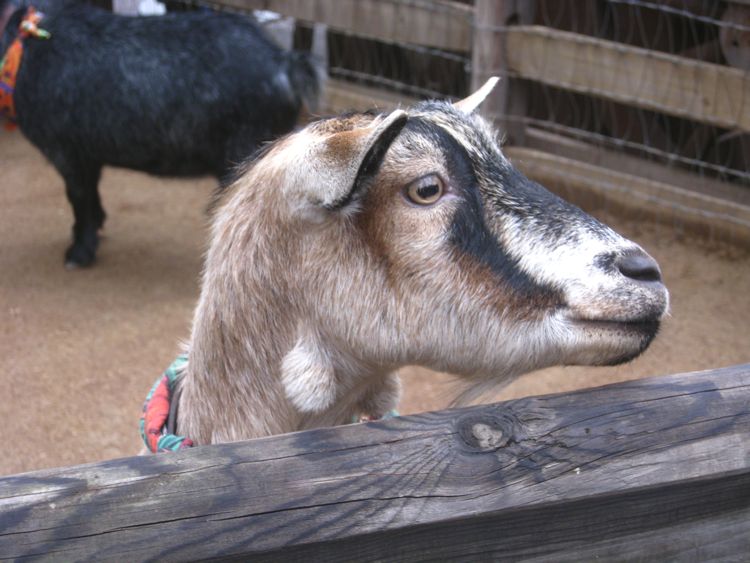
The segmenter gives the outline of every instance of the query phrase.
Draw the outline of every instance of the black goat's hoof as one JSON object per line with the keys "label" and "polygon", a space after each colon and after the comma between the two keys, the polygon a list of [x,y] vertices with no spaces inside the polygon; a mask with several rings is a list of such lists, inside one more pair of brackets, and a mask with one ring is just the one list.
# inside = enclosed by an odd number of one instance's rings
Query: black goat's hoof
{"label": "black goat's hoof", "polygon": [[82,246],[73,245],[66,251],[64,267],[69,271],[90,266],[93,264],[95,257],[95,251]]}

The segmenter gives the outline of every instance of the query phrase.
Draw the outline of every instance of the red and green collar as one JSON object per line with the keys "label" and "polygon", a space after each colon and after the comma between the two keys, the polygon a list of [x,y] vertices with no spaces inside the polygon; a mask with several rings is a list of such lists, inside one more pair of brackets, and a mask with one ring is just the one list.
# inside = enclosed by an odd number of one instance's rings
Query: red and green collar
{"label": "red and green collar", "polygon": [[188,438],[175,434],[176,421],[177,415],[176,409],[179,401],[179,382],[187,366],[188,360],[187,354],[182,354],[176,359],[156,382],[149,393],[143,406],[142,415],[140,419],[140,433],[145,444],[151,453],[174,451],[193,446],[193,442]]}

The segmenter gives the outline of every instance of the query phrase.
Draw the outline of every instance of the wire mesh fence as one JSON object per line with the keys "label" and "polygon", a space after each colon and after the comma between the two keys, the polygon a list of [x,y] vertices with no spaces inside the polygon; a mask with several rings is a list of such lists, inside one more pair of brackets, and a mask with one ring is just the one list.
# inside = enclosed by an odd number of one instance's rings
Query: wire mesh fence
{"label": "wire mesh fence", "polygon": [[[606,42],[592,48],[601,54],[613,53],[610,68],[603,71],[586,58],[587,44],[574,45],[573,58],[563,62],[572,66],[561,72],[552,70],[549,66],[561,64],[556,41],[548,41],[546,49],[536,50],[538,72],[547,76],[541,81],[525,80],[526,114],[511,116],[530,126],[551,130],[602,147],[615,149],[649,160],[680,167],[702,176],[732,182],[747,183],[750,179],[750,137],[742,120],[750,111],[750,84],[745,73],[750,69],[750,6],[704,0],[674,0],[659,3],[640,0],[575,1],[538,0],[533,24]],[[604,76],[599,80],[586,80],[574,91],[565,72],[584,74],[588,69],[576,69],[575,65],[592,66]],[[508,76],[522,78],[514,69],[508,69]],[[719,116],[715,110],[719,105],[726,109]],[[506,33],[509,27],[501,27],[497,32]],[[593,85],[601,85],[603,91],[595,91]]]}

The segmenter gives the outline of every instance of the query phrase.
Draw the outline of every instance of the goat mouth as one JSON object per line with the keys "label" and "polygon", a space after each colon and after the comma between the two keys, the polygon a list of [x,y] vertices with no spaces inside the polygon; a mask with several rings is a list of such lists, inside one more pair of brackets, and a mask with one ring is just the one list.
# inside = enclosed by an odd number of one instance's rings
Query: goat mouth
{"label": "goat mouth", "polygon": [[621,321],[598,319],[577,318],[569,320],[570,325],[576,335],[582,339],[584,348],[597,350],[594,361],[588,361],[586,365],[612,366],[622,364],[633,360],[645,351],[655,339],[660,327],[660,318],[643,318],[635,320]]}
{"label": "goat mouth", "polygon": [[614,335],[627,336],[638,336],[645,338],[649,341],[655,337],[660,327],[660,320],[657,318],[652,318],[622,321],[616,320],[594,319],[578,318],[580,319],[571,319],[571,323],[578,328],[588,331],[592,331],[598,333],[610,333]]}

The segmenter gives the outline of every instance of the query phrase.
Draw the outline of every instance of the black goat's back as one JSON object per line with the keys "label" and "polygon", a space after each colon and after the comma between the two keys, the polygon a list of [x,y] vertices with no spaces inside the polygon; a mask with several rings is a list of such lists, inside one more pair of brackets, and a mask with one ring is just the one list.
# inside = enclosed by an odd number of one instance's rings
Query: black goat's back
{"label": "black goat's back", "polygon": [[[294,128],[305,94],[296,89],[290,73],[291,65],[312,64],[275,46],[250,19],[235,15],[197,12],[148,18],[119,16],[84,5],[70,5],[46,17],[40,25],[53,35],[50,40],[27,39],[14,97],[21,131],[56,164],[73,159],[132,168],[156,174],[173,175],[213,174],[219,178],[263,143]],[[317,81],[311,73],[312,87],[317,93]]]}

